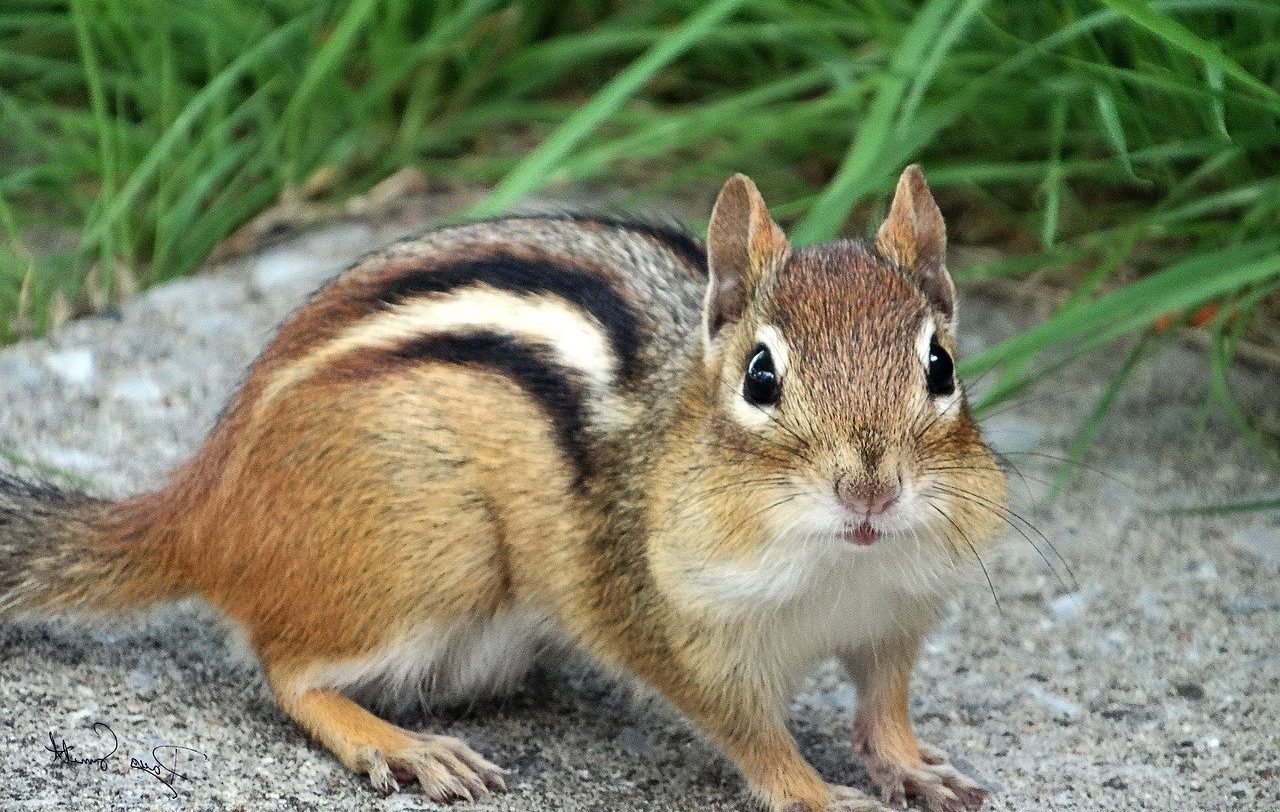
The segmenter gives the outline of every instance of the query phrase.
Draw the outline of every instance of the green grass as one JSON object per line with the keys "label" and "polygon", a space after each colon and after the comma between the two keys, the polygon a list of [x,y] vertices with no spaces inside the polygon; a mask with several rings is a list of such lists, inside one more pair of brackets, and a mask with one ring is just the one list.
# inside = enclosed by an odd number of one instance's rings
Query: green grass
{"label": "green grass", "polygon": [[[751,173],[799,242],[865,230],[906,162],[921,161],[950,213],[966,213],[953,241],[997,247],[1002,258],[957,270],[962,279],[1038,273],[1074,287],[1074,292],[1044,324],[965,363],[966,373],[995,372],[984,407],[1026,390],[1074,359],[1150,331],[1155,318],[1215,301],[1223,315],[1212,329],[1210,406],[1224,408],[1265,458],[1277,464],[1275,438],[1262,433],[1232,400],[1224,369],[1259,309],[1275,306],[1280,287],[1280,5],[1268,0],[1126,0],[989,1],[661,0],[635,7],[597,1],[508,3],[497,0],[354,0],[344,4],[298,0],[79,0],[7,2],[0,11],[0,268],[0,339],[44,329],[55,294],[82,305],[101,305],[128,288],[191,272],[233,230],[270,204],[300,196],[317,170],[334,172],[333,196],[356,193],[409,163],[434,178],[493,185],[473,214],[496,212],[529,193],[577,181],[629,187],[648,199],[712,188],[733,170]],[[1130,368],[1159,340],[1130,340],[1125,371],[1082,424],[1082,442],[1095,433]]]}

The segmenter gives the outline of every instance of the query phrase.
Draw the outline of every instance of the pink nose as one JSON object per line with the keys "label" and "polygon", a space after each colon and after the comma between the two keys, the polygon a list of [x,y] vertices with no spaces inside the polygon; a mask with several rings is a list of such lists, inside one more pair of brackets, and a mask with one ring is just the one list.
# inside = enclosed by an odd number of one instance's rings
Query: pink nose
{"label": "pink nose", "polygon": [[857,516],[879,516],[888,511],[897,501],[901,492],[900,484],[878,481],[854,480],[848,477],[842,476],[836,479],[835,490],[837,498],[846,509]]}

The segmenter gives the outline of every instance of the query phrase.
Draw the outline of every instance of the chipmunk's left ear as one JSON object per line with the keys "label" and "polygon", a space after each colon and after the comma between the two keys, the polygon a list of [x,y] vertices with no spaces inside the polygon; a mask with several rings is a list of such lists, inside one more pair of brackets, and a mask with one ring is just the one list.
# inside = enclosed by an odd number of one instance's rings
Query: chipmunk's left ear
{"label": "chipmunk's left ear", "polygon": [[772,220],[762,196],[752,181],[744,174],[735,174],[725,183],[714,205],[708,230],[707,248],[710,277],[704,307],[704,338],[709,344],[726,325],[739,321],[745,314],[761,283],[785,263],[790,251],[789,242],[780,227]]}
{"label": "chipmunk's left ear", "polygon": [[905,169],[899,179],[888,216],[877,233],[875,244],[880,253],[893,261],[910,276],[932,306],[950,320],[955,318],[955,287],[945,265],[946,238],[944,221],[919,166],[912,163]]}

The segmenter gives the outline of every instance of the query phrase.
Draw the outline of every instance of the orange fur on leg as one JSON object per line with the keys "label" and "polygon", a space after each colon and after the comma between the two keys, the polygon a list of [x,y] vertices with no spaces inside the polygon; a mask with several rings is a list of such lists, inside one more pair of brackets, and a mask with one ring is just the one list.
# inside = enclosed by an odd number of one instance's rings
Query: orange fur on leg
{"label": "orange fur on leg", "polygon": [[277,692],[282,709],[335,755],[352,771],[367,774],[375,787],[386,794],[399,789],[398,780],[417,780],[424,794],[438,801],[461,799],[470,801],[489,794],[490,789],[505,788],[501,769],[473,751],[461,740],[451,737],[416,733],[402,729],[375,716],[344,696],[332,691],[291,687]]}

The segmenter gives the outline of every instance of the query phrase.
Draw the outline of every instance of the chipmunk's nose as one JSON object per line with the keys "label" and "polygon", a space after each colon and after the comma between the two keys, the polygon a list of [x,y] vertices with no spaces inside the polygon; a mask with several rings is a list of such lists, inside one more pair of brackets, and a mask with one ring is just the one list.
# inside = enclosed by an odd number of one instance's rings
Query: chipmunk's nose
{"label": "chipmunk's nose", "polygon": [[860,518],[869,518],[883,515],[896,503],[902,493],[901,483],[897,480],[855,478],[846,474],[840,474],[835,481],[835,493],[841,504],[851,513]]}

